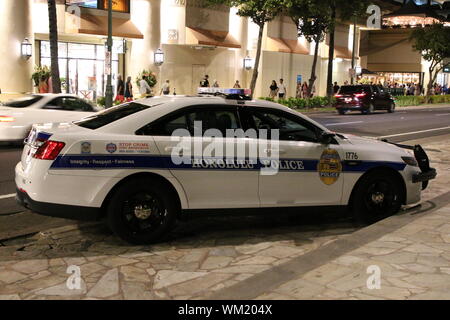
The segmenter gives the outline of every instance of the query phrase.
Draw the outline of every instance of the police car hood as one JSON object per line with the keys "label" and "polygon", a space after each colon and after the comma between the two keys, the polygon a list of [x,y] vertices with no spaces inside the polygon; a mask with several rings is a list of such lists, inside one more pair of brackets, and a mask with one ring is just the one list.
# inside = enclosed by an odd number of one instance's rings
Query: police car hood
{"label": "police car hood", "polygon": [[379,152],[387,152],[392,153],[409,154],[406,150],[389,143],[384,142],[375,138],[367,138],[349,134],[340,134],[344,136],[349,143],[363,149]]}

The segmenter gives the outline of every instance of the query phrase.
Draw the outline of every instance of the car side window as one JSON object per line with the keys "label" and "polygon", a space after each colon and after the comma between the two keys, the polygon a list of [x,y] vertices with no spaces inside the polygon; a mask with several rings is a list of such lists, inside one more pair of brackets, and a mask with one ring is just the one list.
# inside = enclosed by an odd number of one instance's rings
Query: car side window
{"label": "car side window", "polygon": [[62,110],[62,105],[61,98],[55,98],[42,107],[42,109],[55,110]]}
{"label": "car side window", "polygon": [[138,130],[135,134],[142,135],[171,136],[175,130],[180,129],[187,129],[192,137],[195,132],[195,126],[200,124],[202,136],[207,129],[218,129],[225,137],[227,129],[236,129],[241,128],[238,115],[235,109],[215,107],[212,109],[202,107],[202,108],[190,109],[182,112],[178,112],[173,115],[155,121]]}
{"label": "car side window", "polygon": [[281,111],[261,110],[252,110],[251,115],[254,121],[255,129],[258,131],[262,129],[271,130],[279,130],[279,139],[283,141],[297,141],[316,142],[318,141],[317,134],[317,128],[306,121],[302,119]]}
{"label": "car side window", "polygon": [[84,111],[88,112],[89,111],[93,111],[93,110],[92,106],[80,99],[73,97],[64,97],[62,98],[61,99],[61,106],[63,110],[70,111]]}

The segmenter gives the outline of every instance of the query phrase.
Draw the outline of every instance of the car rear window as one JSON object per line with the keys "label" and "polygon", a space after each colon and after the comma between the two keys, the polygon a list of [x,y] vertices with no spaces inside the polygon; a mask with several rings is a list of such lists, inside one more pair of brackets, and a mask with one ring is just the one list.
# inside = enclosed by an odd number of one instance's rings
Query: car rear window
{"label": "car rear window", "polygon": [[23,108],[28,107],[35,103],[43,98],[43,97],[38,95],[34,95],[32,96],[28,96],[16,99],[3,103],[4,107],[5,106],[16,108]]}
{"label": "car rear window", "polygon": [[371,93],[370,86],[342,86],[339,91],[340,94],[351,94],[366,93]]}
{"label": "car rear window", "polygon": [[157,105],[146,105],[134,102],[124,104],[114,107],[105,110],[97,113],[91,116],[87,117],[73,123],[79,126],[90,129],[97,129],[101,127],[136,113]]}

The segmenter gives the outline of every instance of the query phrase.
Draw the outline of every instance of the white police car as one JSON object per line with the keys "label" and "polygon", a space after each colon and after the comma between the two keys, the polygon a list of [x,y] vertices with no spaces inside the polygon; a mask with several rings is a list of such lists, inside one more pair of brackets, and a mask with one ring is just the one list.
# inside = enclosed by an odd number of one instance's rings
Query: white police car
{"label": "white police car", "polygon": [[369,223],[397,212],[402,204],[411,204],[420,201],[421,191],[436,175],[436,171],[429,167],[428,158],[419,145],[410,150],[385,142],[334,133],[299,113],[275,103],[264,101],[251,101],[240,95],[206,96],[167,96],[144,99],[114,107],[70,124],[35,125],[25,143],[21,161],[16,167],[17,201],[36,213],[78,219],[106,219],[111,229],[120,237],[132,243],[147,243],[157,240],[168,231],[180,214],[198,210],[259,208],[263,209],[320,206],[348,206],[360,220]]}

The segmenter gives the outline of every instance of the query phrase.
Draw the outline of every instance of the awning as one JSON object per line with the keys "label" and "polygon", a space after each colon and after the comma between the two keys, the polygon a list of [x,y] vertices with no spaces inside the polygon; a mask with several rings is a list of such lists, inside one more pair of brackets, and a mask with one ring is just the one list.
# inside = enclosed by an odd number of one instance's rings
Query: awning
{"label": "awning", "polygon": [[[71,30],[74,32],[82,34],[102,35],[107,36],[108,34],[108,21],[106,16],[102,16],[90,15],[86,14],[81,16],[80,21],[79,27]],[[144,37],[143,35],[131,21],[127,19],[117,18],[113,17],[112,21],[113,29],[112,35],[116,37],[128,38],[143,39]]]}
{"label": "awning", "polygon": [[194,28],[186,27],[186,44],[195,45],[203,45],[220,47],[235,48],[241,48],[241,46],[237,40],[227,31],[207,30],[206,29]]}
{"label": "awning", "polygon": [[301,54],[307,55],[309,54],[309,50],[297,40],[285,39],[280,38],[268,37],[267,40],[267,49],[270,51]]}

